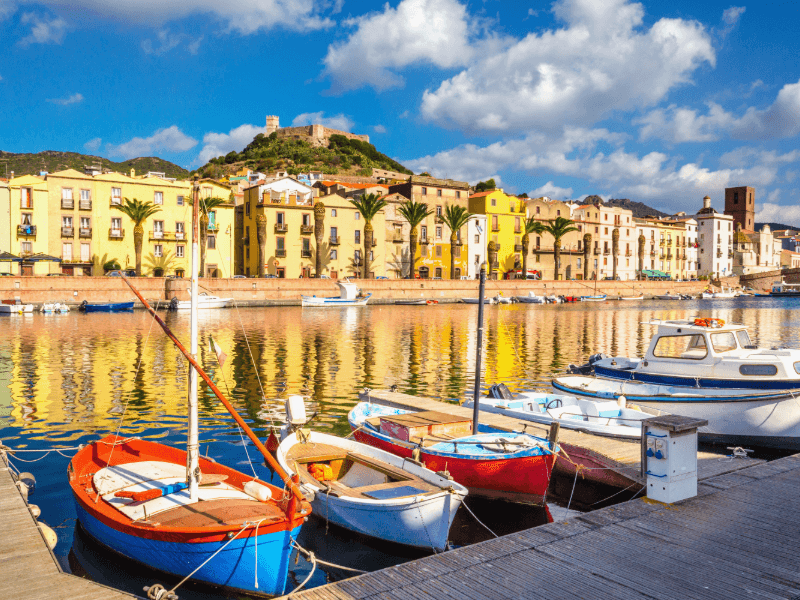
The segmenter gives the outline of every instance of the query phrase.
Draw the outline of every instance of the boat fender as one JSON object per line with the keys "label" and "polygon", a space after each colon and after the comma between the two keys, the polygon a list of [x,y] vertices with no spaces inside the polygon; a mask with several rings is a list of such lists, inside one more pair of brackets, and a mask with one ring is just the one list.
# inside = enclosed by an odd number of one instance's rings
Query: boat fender
{"label": "boat fender", "polygon": [[36,480],[33,474],[27,472],[23,472],[18,475],[17,480],[18,488],[20,484],[24,485],[27,489],[26,495],[34,492],[36,485]]}
{"label": "boat fender", "polygon": [[272,497],[271,489],[255,481],[250,481],[245,484],[243,490],[247,495],[261,502],[268,502]]}
{"label": "boat fender", "polygon": [[45,524],[43,523],[39,523],[38,526],[45,541],[50,550],[54,549],[57,543],[57,536],[54,530]]}
{"label": "boat fender", "polygon": [[436,474],[437,475],[443,478],[448,480],[453,481],[453,478],[450,473],[446,470],[441,470],[443,471],[437,471]]}
{"label": "boat fender", "polygon": [[620,395],[617,400],[618,405],[620,409],[624,409],[626,408],[627,400],[625,396],[624,395]]}
{"label": "boat fender", "polygon": [[38,506],[33,504],[29,504],[28,507],[30,511],[34,518],[38,519],[39,518],[41,514],[41,510]]}
{"label": "boat fender", "polygon": [[417,462],[421,462],[421,451],[419,447],[418,447],[413,450],[412,451],[412,457],[411,455],[412,460]]}

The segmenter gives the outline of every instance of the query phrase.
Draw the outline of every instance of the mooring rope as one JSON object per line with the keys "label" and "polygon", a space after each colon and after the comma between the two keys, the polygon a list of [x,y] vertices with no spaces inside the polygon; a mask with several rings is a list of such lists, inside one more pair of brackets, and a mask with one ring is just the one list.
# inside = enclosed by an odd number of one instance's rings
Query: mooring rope
{"label": "mooring rope", "polygon": [[462,504],[472,517],[482,526],[490,533],[496,538],[500,537],[495,533],[478,518],[471,510],[462,499]]}
{"label": "mooring rope", "polygon": [[[314,555],[315,560],[318,564],[342,570],[359,574],[364,574],[368,572],[363,570],[347,567],[322,560]],[[303,548],[293,539],[291,541],[293,546],[301,553],[308,558],[314,553]]]}

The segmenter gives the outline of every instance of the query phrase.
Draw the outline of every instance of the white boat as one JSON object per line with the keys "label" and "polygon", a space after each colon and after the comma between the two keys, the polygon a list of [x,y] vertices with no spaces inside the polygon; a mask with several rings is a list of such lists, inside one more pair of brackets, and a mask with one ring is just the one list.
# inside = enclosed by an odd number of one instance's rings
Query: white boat
{"label": "white boat", "polygon": [[600,400],[613,401],[624,395],[628,404],[633,403],[647,411],[658,411],[707,420],[709,424],[699,429],[700,441],[725,443],[747,447],[771,447],[800,450],[800,406],[793,395],[786,390],[775,390],[771,392],[740,388],[695,388],[654,384],[584,376],[564,376],[553,380],[553,385],[558,391]]}
{"label": "white boat", "polygon": [[[642,430],[641,421],[653,415],[634,408],[627,407],[625,398],[620,402],[616,400],[591,400],[573,395],[526,392],[512,394],[504,384],[492,385],[489,392],[492,397],[482,397],[479,402],[479,408],[483,411],[507,415],[549,426],[554,420],[564,428],[621,438],[640,439]],[[464,406],[473,407],[475,403],[470,399],[465,402]]]}
{"label": "white boat", "polygon": [[47,314],[65,314],[70,311],[69,306],[64,303],[46,303],[41,306],[40,312]]}
{"label": "white boat", "polygon": [[546,297],[537,295],[531,290],[527,296],[516,296],[516,300],[521,303],[546,304]]}
{"label": "white boat", "polygon": [[303,307],[325,307],[348,306],[365,306],[372,294],[363,294],[359,288],[353,283],[348,280],[337,281],[341,294],[337,297],[302,296],[301,303]]}
{"label": "white boat", "polygon": [[[233,298],[222,298],[214,295],[210,295],[205,292],[199,292],[197,299],[197,309],[226,308],[231,301],[233,301]],[[174,310],[191,310],[191,300],[181,301],[176,298],[172,298],[169,309]],[[187,290],[190,296],[191,298],[191,290]]]}
{"label": "white boat", "polygon": [[619,295],[618,300],[623,301],[636,301],[643,300],[645,295],[641,294],[638,296],[620,296]]}
{"label": "white boat", "polygon": [[498,293],[494,298],[495,304],[512,304],[516,301],[514,297],[506,297],[501,294],[503,293]]}
{"label": "white boat", "polygon": [[547,303],[563,303],[563,299],[559,296],[553,295],[546,295],[545,299]]}
{"label": "white boat", "polygon": [[[462,298],[461,301],[466,304],[479,304],[479,298]],[[497,304],[496,298],[486,297],[484,299],[484,304],[492,305]]]}
{"label": "white boat", "polygon": [[722,288],[719,292],[715,292],[711,294],[714,299],[724,299],[733,298],[737,296],[736,292],[730,288]]}
{"label": "white boat", "polygon": [[800,350],[783,348],[767,349],[754,346],[749,337],[746,326],[739,324],[727,324],[719,318],[695,318],[687,320],[655,320],[645,323],[657,327],[644,358],[606,357],[593,363],[594,374],[602,377],[693,388],[743,388],[760,391],[783,390],[800,390]]}
{"label": "white boat", "polygon": [[277,451],[277,460],[285,471],[299,474],[302,490],[317,517],[363,535],[413,547],[442,551],[446,549],[449,530],[456,513],[467,493],[465,487],[427,469],[416,462],[358,442],[314,431],[305,433],[301,430],[290,434],[281,443]]}
{"label": "white boat", "polygon": [[687,298],[683,294],[666,293],[667,294],[658,295],[654,296],[655,299],[666,300],[682,300]]}
{"label": "white boat", "polygon": [[770,291],[770,296],[800,296],[800,283],[787,283],[783,278],[778,282],[774,282]]}
{"label": "white boat", "polygon": [[599,295],[581,296],[580,298],[581,302],[602,302],[607,300],[607,294],[601,294]]}
{"label": "white boat", "polygon": [[700,295],[701,300],[702,299],[712,299],[714,298],[714,294],[712,292],[708,291],[703,291]]}
{"label": "white boat", "polygon": [[0,304],[0,314],[15,314],[32,313],[35,307],[31,304]]}

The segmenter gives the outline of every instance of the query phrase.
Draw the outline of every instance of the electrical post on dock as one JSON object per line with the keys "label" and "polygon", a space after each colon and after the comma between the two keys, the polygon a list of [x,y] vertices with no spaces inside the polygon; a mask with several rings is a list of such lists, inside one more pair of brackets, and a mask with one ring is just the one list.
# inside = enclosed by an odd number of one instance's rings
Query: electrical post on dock
{"label": "electrical post on dock", "polygon": [[708,425],[707,420],[674,415],[663,415],[642,420],[642,456],[641,460],[642,474],[646,478],[647,498],[666,503],[672,503],[697,496],[697,470],[698,428]]}
{"label": "electrical post on dock", "polygon": [[483,317],[485,291],[486,271],[486,263],[482,262],[480,269],[480,279],[478,305],[478,317],[477,340],[475,371],[475,380],[473,396],[473,424],[472,431],[473,435],[477,435],[478,431],[479,415],[479,406],[480,388],[482,369],[482,355]]}

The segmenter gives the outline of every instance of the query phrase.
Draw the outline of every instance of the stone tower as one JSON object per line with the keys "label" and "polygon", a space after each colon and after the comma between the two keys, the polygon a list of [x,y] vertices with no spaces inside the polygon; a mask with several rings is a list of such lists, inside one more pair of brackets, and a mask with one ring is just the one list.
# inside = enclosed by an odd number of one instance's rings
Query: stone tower
{"label": "stone tower", "polygon": [[738,223],[746,230],[754,230],[755,226],[754,212],[755,188],[744,186],[743,187],[725,188],[725,208],[724,213],[733,217],[735,228]]}
{"label": "stone tower", "polygon": [[266,130],[265,134],[268,136],[272,133],[278,131],[280,128],[279,121],[279,117],[274,115],[268,115],[266,118]]}

